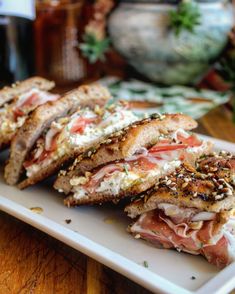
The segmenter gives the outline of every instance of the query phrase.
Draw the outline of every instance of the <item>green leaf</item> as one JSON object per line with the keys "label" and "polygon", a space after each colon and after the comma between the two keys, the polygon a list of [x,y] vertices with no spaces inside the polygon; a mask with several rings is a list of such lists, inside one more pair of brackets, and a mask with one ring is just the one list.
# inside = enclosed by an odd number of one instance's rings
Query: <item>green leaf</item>
{"label": "green leaf", "polygon": [[105,54],[109,48],[110,42],[111,41],[107,38],[106,38],[102,40],[98,40],[95,35],[89,33],[83,35],[83,43],[80,44],[79,47],[82,53],[82,55],[88,59],[90,63],[94,63],[99,60],[104,61],[105,59]]}
{"label": "green leaf", "polygon": [[188,32],[194,33],[195,29],[195,27],[201,23],[201,14],[199,8],[199,7],[195,2],[191,1],[183,1],[178,5],[177,9],[169,12],[170,24],[170,28],[174,31],[177,36],[179,36],[182,31],[190,31]]}

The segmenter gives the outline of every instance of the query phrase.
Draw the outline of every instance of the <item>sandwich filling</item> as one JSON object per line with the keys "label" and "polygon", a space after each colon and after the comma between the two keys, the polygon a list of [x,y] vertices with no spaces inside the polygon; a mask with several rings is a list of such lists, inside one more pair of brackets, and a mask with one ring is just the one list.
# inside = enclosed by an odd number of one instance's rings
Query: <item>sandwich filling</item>
{"label": "sandwich filling", "polygon": [[140,186],[143,191],[154,185],[156,179],[172,171],[181,164],[182,161],[192,161],[201,154],[206,152],[208,148],[207,142],[202,141],[195,135],[180,129],[175,132],[161,137],[160,137],[157,143],[149,149],[142,148],[131,157],[108,164],[100,168],[94,170],[92,173],[88,172],[83,176],[71,178],[70,183],[73,186],[72,191],[74,199],[80,199],[96,193],[101,193],[116,196],[120,195],[123,191],[132,190]]}
{"label": "sandwich filling", "polygon": [[88,108],[81,109],[76,112],[70,117],[64,117],[52,123],[50,127],[36,143],[36,146],[31,153],[24,165],[27,177],[31,176],[38,172],[42,168],[63,157],[72,152],[78,154],[83,152],[110,134],[121,129],[122,128],[137,120],[137,118],[131,111],[120,105],[118,105],[103,109],[97,107],[94,111]]}
{"label": "sandwich filling", "polygon": [[7,105],[1,109],[0,118],[0,130],[1,134],[14,134],[17,129],[21,127],[24,123],[27,117],[27,115],[37,107],[49,101],[53,101],[57,100],[60,96],[56,94],[52,94],[48,92],[40,90],[36,88],[32,88],[31,90],[27,92],[20,95],[15,102]]}
{"label": "sandwich filling", "polygon": [[184,164],[178,168],[171,174],[160,179],[155,187],[143,194],[141,198],[137,199],[127,206],[125,209],[130,217],[135,218],[138,216],[136,222],[129,227],[130,232],[134,234],[136,238],[142,238],[153,243],[158,247],[168,248],[172,248],[192,254],[196,255],[201,254],[211,263],[220,268],[224,267],[235,260],[235,216],[234,212],[235,198],[234,192],[235,186],[235,180],[234,176],[235,168],[235,158],[232,154],[220,153],[222,154],[209,155],[196,161],[196,169],[188,164]]}
{"label": "sandwich filling", "polygon": [[224,267],[235,260],[235,219],[232,215],[225,224],[219,213],[202,211],[192,208],[184,208],[167,203],[159,203],[157,209],[142,214],[139,218],[129,229],[135,236],[135,238],[142,238],[151,242],[157,247],[169,249],[172,248],[192,254],[205,256],[208,261],[220,268]]}

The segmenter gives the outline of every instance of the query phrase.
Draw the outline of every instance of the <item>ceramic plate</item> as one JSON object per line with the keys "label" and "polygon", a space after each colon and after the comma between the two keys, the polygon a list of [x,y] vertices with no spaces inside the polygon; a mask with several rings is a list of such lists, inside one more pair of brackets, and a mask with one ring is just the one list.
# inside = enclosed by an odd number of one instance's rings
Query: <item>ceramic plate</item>
{"label": "ceramic plate", "polygon": [[[13,187],[7,186],[1,178],[0,185],[0,209],[25,222],[41,230],[102,263],[150,290],[154,292],[187,294],[192,293],[227,293],[235,287],[235,262],[221,271],[206,262],[203,257],[190,255],[185,253],[178,253],[177,251],[157,249],[142,240],[136,240],[126,232],[126,228],[130,221],[124,214],[121,209],[113,206],[93,207],[81,207],[69,209],[62,204],[62,196],[53,191],[50,181],[44,183],[28,189],[24,191],[20,191]],[[210,138],[215,144],[216,148],[234,152],[235,148],[235,144]],[[42,210],[41,214],[36,214],[32,207],[40,207]],[[68,225],[65,221],[67,219],[72,219]],[[146,263],[149,267],[145,267]]]}

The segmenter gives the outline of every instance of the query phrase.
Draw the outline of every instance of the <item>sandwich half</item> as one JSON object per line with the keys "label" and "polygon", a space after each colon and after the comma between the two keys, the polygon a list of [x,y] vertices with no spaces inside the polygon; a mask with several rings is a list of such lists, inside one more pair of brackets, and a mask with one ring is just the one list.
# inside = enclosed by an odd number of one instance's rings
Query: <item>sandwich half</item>
{"label": "sandwich half", "polygon": [[45,131],[41,137],[37,140],[33,149],[31,150],[23,164],[26,174],[26,179],[22,181],[19,185],[21,189],[38,182],[58,171],[63,165],[67,164],[76,157],[112,133],[128,125],[138,119],[130,110],[126,109],[126,104],[118,104],[103,108],[97,107],[93,110],[89,108],[81,108],[70,116],[64,117],[52,122],[49,129]]}
{"label": "sandwich half", "polygon": [[235,156],[228,153],[222,153],[218,154],[211,154],[196,161],[196,168],[188,164],[183,164],[179,167],[171,174],[161,178],[155,187],[144,193],[125,208],[125,210],[131,218],[135,218],[135,222],[129,226],[129,230],[135,237],[144,239],[152,243],[159,248],[174,249],[196,255],[201,254],[211,263],[220,268],[224,267],[235,260],[235,220],[234,216],[235,200]]}
{"label": "sandwich half", "polygon": [[24,123],[22,127],[18,130],[11,143],[10,153],[10,157],[5,169],[4,176],[7,183],[13,185],[19,182],[20,176],[24,171],[23,164],[37,140],[43,133],[47,131],[53,121],[59,118],[72,115],[80,107],[90,107],[91,109],[97,107],[103,107],[110,100],[111,96],[108,90],[100,85],[96,84],[89,85],[84,85],[67,93],[57,100],[40,106],[31,113]]}
{"label": "sandwich half", "polygon": [[12,139],[16,133],[19,128],[23,125],[30,112],[31,112],[40,105],[44,104],[48,101],[54,101],[58,99],[59,95],[54,94],[47,92],[54,87],[54,83],[46,80],[42,78],[35,77],[22,82],[15,85],[10,88],[5,88],[0,91],[0,101],[10,102],[9,103],[5,103],[0,110],[0,149],[4,148],[9,146]]}
{"label": "sandwich half", "polygon": [[39,90],[46,91],[51,90],[55,85],[54,81],[50,81],[41,77],[33,77],[23,81],[14,83],[10,86],[7,86],[1,89],[0,90],[0,106],[1,108],[4,104],[9,103],[17,97],[32,90],[34,88]]}
{"label": "sandwich half", "polygon": [[182,114],[167,114],[162,116],[154,115],[147,119],[136,122],[119,132],[114,134],[98,147],[88,152],[80,158],[76,160],[72,167],[66,172],[62,171],[59,176],[54,186],[59,192],[63,192],[70,195],[65,200],[66,206],[72,206],[86,204],[98,204],[108,201],[113,201],[115,202],[124,197],[138,194],[148,189],[155,184],[156,180],[163,175],[173,170],[185,160],[191,161],[210,149],[210,144],[200,141],[196,135],[190,134],[186,131],[196,127],[196,122],[187,116]]}

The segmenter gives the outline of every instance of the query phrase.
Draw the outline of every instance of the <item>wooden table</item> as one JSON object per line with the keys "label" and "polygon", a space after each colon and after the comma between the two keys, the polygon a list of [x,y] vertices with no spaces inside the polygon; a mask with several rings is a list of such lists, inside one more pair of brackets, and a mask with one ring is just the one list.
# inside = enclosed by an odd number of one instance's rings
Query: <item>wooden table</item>
{"label": "wooden table", "polygon": [[[31,293],[43,293],[47,294],[54,293],[86,293],[90,294],[109,293],[130,293],[141,294],[150,292],[119,274],[88,257],[24,223],[0,211],[0,294]],[[212,111],[201,119],[199,123],[198,132],[206,134],[222,139],[235,142],[235,125],[232,124],[230,119],[231,115],[223,106]]]}

